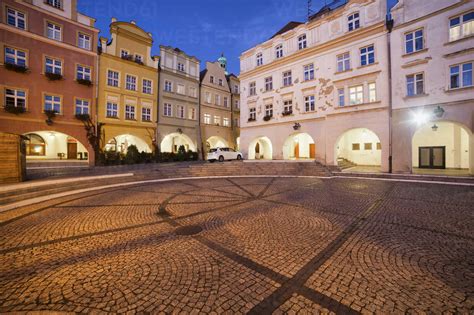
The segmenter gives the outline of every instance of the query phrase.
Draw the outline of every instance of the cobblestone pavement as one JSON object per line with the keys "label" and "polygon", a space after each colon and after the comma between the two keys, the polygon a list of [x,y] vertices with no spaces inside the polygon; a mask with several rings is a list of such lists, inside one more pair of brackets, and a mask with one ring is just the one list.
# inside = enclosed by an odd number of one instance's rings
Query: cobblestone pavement
{"label": "cobblestone pavement", "polygon": [[343,179],[276,178],[207,179],[132,186],[67,197],[3,213],[0,220],[0,312],[20,312],[37,311],[113,313],[122,312],[157,313],[251,313],[255,314],[332,313],[474,313],[474,191],[472,187]]}

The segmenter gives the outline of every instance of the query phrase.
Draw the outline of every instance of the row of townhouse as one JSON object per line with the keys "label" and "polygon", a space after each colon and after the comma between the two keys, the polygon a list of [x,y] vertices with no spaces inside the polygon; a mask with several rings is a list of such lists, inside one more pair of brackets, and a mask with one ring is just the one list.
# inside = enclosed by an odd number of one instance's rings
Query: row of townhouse
{"label": "row of townhouse", "polygon": [[99,30],[94,27],[95,20],[78,12],[76,8],[76,1],[56,0],[4,0],[0,7],[0,60],[0,97],[4,102],[0,117],[0,131],[24,135],[26,139],[26,152],[28,161],[77,160],[94,164],[97,152],[110,151],[125,153],[130,145],[136,145],[139,151],[151,152],[158,148],[161,152],[177,152],[182,145],[187,150],[204,152],[211,147],[219,146],[238,147],[239,127],[239,80],[235,75],[226,73],[226,58],[222,56],[218,61],[206,63],[207,69],[200,72],[200,61],[177,48],[160,45],[160,56],[152,55],[153,36],[137,26],[135,21],[125,22],[112,19],[110,26],[110,38],[98,37]]}
{"label": "row of townhouse", "polygon": [[305,23],[290,22],[268,40],[242,53],[240,73],[242,106],[241,147],[247,159],[314,159],[328,166],[337,165],[368,171],[424,172],[428,169],[450,169],[457,174],[472,174],[474,169],[474,88],[473,84],[474,40],[474,2],[466,0],[451,0],[433,1],[399,0],[386,17],[387,5],[385,0],[337,1],[325,6]]}

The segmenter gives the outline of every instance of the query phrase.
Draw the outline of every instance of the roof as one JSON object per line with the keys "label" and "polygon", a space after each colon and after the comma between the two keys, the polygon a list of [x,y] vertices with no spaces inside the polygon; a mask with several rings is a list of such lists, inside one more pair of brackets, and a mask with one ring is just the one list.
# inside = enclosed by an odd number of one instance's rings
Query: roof
{"label": "roof", "polygon": [[300,22],[292,21],[288,23],[276,33],[269,39],[271,39],[277,36],[278,35],[285,33],[288,31],[289,31],[304,23]]}
{"label": "roof", "polygon": [[334,1],[328,4],[323,6],[319,11],[309,17],[309,21],[311,21],[320,17],[336,9],[345,5],[348,1],[349,0],[334,0]]}
{"label": "roof", "polygon": [[200,74],[200,80],[201,82],[204,78],[207,72],[207,69],[205,69],[201,71]]}

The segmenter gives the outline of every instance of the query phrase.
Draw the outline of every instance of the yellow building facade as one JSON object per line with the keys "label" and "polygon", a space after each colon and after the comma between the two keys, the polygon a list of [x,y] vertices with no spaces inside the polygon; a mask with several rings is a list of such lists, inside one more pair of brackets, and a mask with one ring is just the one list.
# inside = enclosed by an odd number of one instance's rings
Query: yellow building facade
{"label": "yellow building facade", "polygon": [[125,153],[130,145],[135,145],[140,152],[153,152],[156,142],[157,103],[158,95],[158,71],[159,57],[150,55],[153,41],[151,33],[146,32],[136,25],[134,21],[128,22],[117,21],[113,18],[110,27],[110,39],[100,37],[98,109],[98,121],[102,124],[101,133],[101,146],[104,151],[114,151]]}

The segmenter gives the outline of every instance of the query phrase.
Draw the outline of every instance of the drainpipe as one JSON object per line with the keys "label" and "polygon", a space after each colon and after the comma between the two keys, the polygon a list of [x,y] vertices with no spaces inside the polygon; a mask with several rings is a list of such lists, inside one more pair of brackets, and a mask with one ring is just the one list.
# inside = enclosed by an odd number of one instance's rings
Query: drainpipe
{"label": "drainpipe", "polygon": [[[99,150],[97,151],[100,151],[100,146],[101,136],[99,133],[99,124],[98,120],[99,104],[99,99],[98,95],[99,91],[99,83],[100,61],[100,57],[99,48],[97,48],[96,60],[95,77],[95,114],[94,112],[95,117],[94,122],[95,120],[95,133],[98,138],[96,141],[98,141]],[[100,156],[95,156],[95,148],[93,148],[95,161],[94,163],[96,166],[98,161],[99,157]]]}
{"label": "drainpipe", "polygon": [[199,143],[198,148],[202,149],[201,150],[201,157],[203,161],[205,159],[205,155],[203,143],[202,138],[202,133],[201,126],[202,128],[201,121],[201,92],[202,86],[200,76],[199,74],[198,83],[199,81],[198,86],[198,141]]}
{"label": "drainpipe", "polygon": [[388,73],[389,95],[389,105],[388,103],[389,109],[389,173],[393,172],[392,140],[393,136],[392,125],[392,113],[393,109],[392,104],[392,68],[391,59],[392,61],[391,52],[391,34],[394,24],[394,22],[390,14],[387,14],[386,19],[386,26],[388,31],[387,36],[388,61]]}
{"label": "drainpipe", "polygon": [[158,93],[157,100],[157,105],[156,114],[157,112],[156,127],[155,137],[156,149],[159,151],[155,153],[161,152],[161,140],[159,137],[159,123],[160,111],[162,98],[161,94],[162,94],[161,86],[162,88],[161,82],[162,78],[161,61],[161,50],[160,53],[160,58],[158,62],[158,73],[157,71],[158,77],[158,82],[157,95]]}

